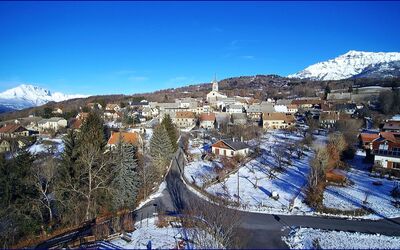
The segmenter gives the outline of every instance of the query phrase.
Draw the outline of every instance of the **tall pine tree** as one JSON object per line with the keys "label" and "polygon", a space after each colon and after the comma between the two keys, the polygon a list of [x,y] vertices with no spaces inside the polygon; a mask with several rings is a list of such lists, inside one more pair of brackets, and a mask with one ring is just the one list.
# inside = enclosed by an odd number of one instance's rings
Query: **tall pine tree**
{"label": "tall pine tree", "polygon": [[114,209],[125,208],[132,208],[135,203],[138,191],[139,185],[138,166],[137,161],[136,150],[135,146],[121,142],[121,139],[116,148],[113,152],[114,163],[113,167],[113,171],[115,175],[111,184],[112,188],[112,205]]}
{"label": "tall pine tree", "polygon": [[169,114],[165,114],[161,123],[167,132],[168,135],[171,143],[173,147],[174,151],[176,151],[178,147],[177,141],[178,139],[178,133],[177,129],[173,123],[171,118]]}
{"label": "tall pine tree", "polygon": [[80,134],[79,139],[79,143],[82,145],[92,145],[96,148],[103,150],[106,144],[105,137],[105,132],[103,124],[104,123],[98,111],[91,111],[85,121],[82,125]]}
{"label": "tall pine tree", "polygon": [[154,165],[157,168],[160,175],[163,174],[164,170],[168,165],[171,159],[174,152],[174,149],[171,142],[167,132],[163,125],[159,125],[154,129],[152,137],[150,141],[150,153]]}
{"label": "tall pine tree", "polygon": [[61,156],[61,175],[63,179],[67,178],[73,180],[77,177],[77,173],[78,171],[77,167],[77,162],[79,155],[79,143],[77,134],[74,130],[70,129],[72,130],[68,130],[67,134],[64,136],[63,140],[64,146],[64,150]]}

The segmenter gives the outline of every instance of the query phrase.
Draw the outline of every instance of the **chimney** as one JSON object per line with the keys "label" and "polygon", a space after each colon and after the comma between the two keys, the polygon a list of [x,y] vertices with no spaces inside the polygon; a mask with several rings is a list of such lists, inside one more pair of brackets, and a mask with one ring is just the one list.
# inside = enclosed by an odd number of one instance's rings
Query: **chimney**
{"label": "chimney", "polygon": [[243,142],[243,136],[241,136],[241,142]]}
{"label": "chimney", "polygon": [[232,141],[235,142],[235,138],[233,136]]}

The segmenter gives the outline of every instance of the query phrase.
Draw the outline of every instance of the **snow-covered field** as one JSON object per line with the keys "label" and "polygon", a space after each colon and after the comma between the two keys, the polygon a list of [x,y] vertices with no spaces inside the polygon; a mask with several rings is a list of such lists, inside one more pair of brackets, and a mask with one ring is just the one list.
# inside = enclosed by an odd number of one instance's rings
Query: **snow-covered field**
{"label": "snow-covered field", "polygon": [[32,154],[34,155],[42,153],[52,153],[56,156],[60,155],[63,151],[64,150],[64,146],[63,142],[61,138],[44,138],[40,139],[31,146],[29,147],[28,151]]}
{"label": "snow-covered field", "polygon": [[[273,170],[278,164],[275,154],[276,150],[283,148],[290,143],[297,143],[303,138],[297,135],[285,133],[281,131],[272,131],[264,135],[261,140],[260,146],[262,150],[262,155],[242,166],[239,170],[220,182],[206,187],[206,191],[212,194],[231,201],[237,201],[238,184],[239,180],[239,199],[242,210],[266,213],[289,214],[324,215],[316,212],[304,203],[304,192],[310,167],[309,162],[313,155],[313,151],[306,151],[304,156],[300,159],[286,151],[285,159],[290,159],[291,165],[285,163],[283,173]],[[370,164],[362,163],[366,154],[358,150],[354,159],[348,162],[352,168],[345,174],[353,184],[345,187],[328,185],[325,191],[323,203],[326,207],[339,209],[345,211],[350,211],[364,207],[368,207],[376,212],[357,217],[369,219],[380,219],[384,217],[400,217],[400,209],[393,207],[390,193],[394,186],[396,181],[378,178],[371,176],[369,170]],[[200,187],[209,180],[213,180],[217,176],[214,169],[221,166],[221,163],[213,163],[194,157],[194,161],[190,162],[185,168],[185,178],[191,182],[195,179],[195,184]],[[316,135],[313,143],[313,147],[323,146],[327,142],[327,137],[322,135]],[[200,156],[202,151],[200,146],[196,147],[191,144],[190,153]],[[345,217],[355,217],[348,215],[337,214],[330,216]],[[273,193],[279,195],[278,199],[271,198]],[[383,185],[373,185],[377,181]],[[254,145],[254,141],[248,143]]]}
{"label": "snow-covered field", "polygon": [[162,228],[157,227],[156,224],[157,218],[152,218],[146,219],[135,223],[136,230],[131,233],[130,234],[132,241],[128,242],[122,239],[111,240],[111,243],[121,248],[126,249],[146,249],[150,242],[152,249],[171,249],[176,248],[177,244],[176,243],[182,237],[181,233],[182,229],[178,228],[174,228],[170,226]]}
{"label": "snow-covered field", "polygon": [[308,228],[298,228],[291,231],[287,237],[283,237],[284,242],[288,245],[290,249],[316,249],[320,248],[325,249],[400,249],[400,237],[387,236],[376,234],[354,233],[350,232],[336,231],[323,230]]}
{"label": "snow-covered field", "polygon": [[[309,151],[305,152],[305,156],[298,160],[294,153],[290,155],[289,151],[285,150],[285,161],[290,158],[292,165],[284,164],[284,171],[280,172],[273,170],[279,165],[274,154],[278,150],[285,147],[290,143],[297,143],[303,138],[293,134],[287,134],[277,131],[266,134],[262,137],[260,147],[263,152],[261,156],[252,160],[239,169],[239,171],[231,175],[226,179],[220,183],[215,184],[207,188],[206,191],[217,196],[233,201],[237,201],[238,179],[239,181],[239,199],[243,209],[254,211],[285,214],[289,213],[296,214],[311,213],[311,209],[301,201],[304,200],[303,189],[307,182],[307,177],[309,170],[309,161],[313,154]],[[280,197],[277,199],[272,198],[271,194],[276,192]]]}
{"label": "snow-covered field", "polygon": [[215,171],[215,168],[221,167],[221,163],[217,162],[213,162],[202,160],[199,160],[192,162],[185,166],[185,175],[186,179],[200,187],[202,187],[204,183],[208,181],[216,178],[217,174]]}
{"label": "snow-covered field", "polygon": [[[207,232],[196,230],[183,228],[179,225],[175,223],[175,227],[170,225],[163,227],[158,227],[157,224],[158,218],[152,217],[135,223],[136,230],[128,234],[132,240],[128,242],[120,238],[111,241],[109,242],[123,249],[149,249],[146,247],[151,246],[151,249],[178,249],[178,246],[190,249],[198,249],[213,248],[219,248],[215,240]],[[209,247],[202,247],[198,244],[204,244]],[[202,239],[202,241],[194,240],[195,239]],[[190,240],[183,240],[188,239]]]}
{"label": "snow-covered field", "polygon": [[[361,151],[357,151],[355,158],[349,162],[352,166],[351,170],[345,173],[348,179],[355,184],[344,187],[336,186],[328,186],[324,193],[324,200],[323,202],[326,207],[337,208],[343,210],[352,210],[363,207],[363,205],[374,210],[377,213],[364,216],[364,218],[377,219],[384,217],[400,217],[400,210],[392,205],[391,191],[397,181],[378,178],[370,176],[368,169],[369,164],[364,164],[363,161],[365,153]],[[378,181],[383,185],[373,185],[373,183]]]}

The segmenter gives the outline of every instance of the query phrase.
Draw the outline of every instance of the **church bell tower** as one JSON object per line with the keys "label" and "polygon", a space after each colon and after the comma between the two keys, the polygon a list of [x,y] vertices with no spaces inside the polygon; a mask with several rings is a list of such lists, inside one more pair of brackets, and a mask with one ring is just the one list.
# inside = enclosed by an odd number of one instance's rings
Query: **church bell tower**
{"label": "church bell tower", "polygon": [[218,92],[218,81],[216,80],[216,76],[215,74],[214,80],[212,82],[212,91],[214,91]]}

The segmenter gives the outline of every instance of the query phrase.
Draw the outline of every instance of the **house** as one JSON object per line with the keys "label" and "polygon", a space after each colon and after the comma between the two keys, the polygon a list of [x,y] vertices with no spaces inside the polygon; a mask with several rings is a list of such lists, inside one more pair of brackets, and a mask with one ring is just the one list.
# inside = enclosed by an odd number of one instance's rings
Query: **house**
{"label": "house", "polygon": [[232,124],[237,125],[243,125],[247,124],[247,117],[246,113],[233,113],[231,116],[231,120]]}
{"label": "house", "polygon": [[9,140],[3,139],[2,141],[1,139],[0,146],[0,153],[7,152],[11,151],[11,144]]}
{"label": "house", "polygon": [[12,138],[8,138],[10,139],[4,139],[0,140],[0,153],[7,152],[9,152],[13,150],[25,148],[32,143],[28,140],[23,138],[16,138],[18,139]]}
{"label": "house", "polygon": [[103,108],[101,104],[97,103],[88,103],[87,106],[89,108],[92,110],[97,109],[101,109]]}
{"label": "house", "polygon": [[352,103],[346,103],[344,104],[337,104],[335,107],[337,111],[343,112],[347,114],[351,114],[350,115],[354,114],[357,109],[357,108],[356,104]]}
{"label": "house", "polygon": [[319,117],[319,122],[321,127],[328,128],[332,128],[340,118],[340,113],[338,112],[334,111],[332,112],[321,112],[320,116]]}
{"label": "house", "polygon": [[264,102],[260,104],[254,104],[249,106],[247,110],[247,116],[248,116],[250,120],[256,121],[260,121],[262,118],[262,114],[265,113],[271,113],[275,112],[273,104]]}
{"label": "house", "polygon": [[373,141],[378,138],[379,138],[379,132],[363,132],[358,135],[359,142],[359,146],[364,149],[367,150],[371,149],[372,141]]}
{"label": "house", "polygon": [[90,113],[85,112],[81,112],[77,114],[76,119],[78,119],[82,121],[86,120],[88,118],[89,114]]}
{"label": "house", "polygon": [[288,110],[286,105],[274,105],[274,112],[284,113],[288,113]]}
{"label": "house", "polygon": [[386,132],[381,132],[378,138],[372,141],[372,153],[374,156],[374,161],[377,166],[397,171],[400,171],[400,133]]}
{"label": "house", "polygon": [[244,142],[233,139],[232,140],[224,139],[225,140],[220,140],[213,144],[212,147],[212,152],[216,155],[224,156],[229,157],[233,157],[238,155],[245,156],[249,153],[249,146],[245,143]]}
{"label": "house", "polygon": [[5,124],[4,126],[0,128],[0,138],[14,138],[18,136],[30,136],[30,131],[24,127],[18,124]]}
{"label": "house", "polygon": [[143,146],[143,141],[139,133],[135,132],[111,132],[111,135],[107,143],[107,147],[112,150],[113,149],[121,142],[126,144],[135,145],[139,151],[140,150],[141,150]]}
{"label": "house", "polygon": [[278,113],[274,112],[275,113],[263,113],[263,128],[266,129],[284,129],[295,126],[295,119],[293,115],[291,114]]}
{"label": "house", "polygon": [[110,111],[114,110],[115,111],[119,111],[121,109],[119,105],[117,104],[109,103],[108,105],[107,103],[105,110]]}
{"label": "house", "polygon": [[56,108],[51,112],[54,114],[63,114],[63,110],[60,108]]}
{"label": "house", "polygon": [[318,99],[295,99],[294,101],[293,99],[291,104],[296,105],[298,108],[307,109],[315,108],[320,107],[323,102],[322,100]]}
{"label": "house", "polygon": [[216,115],[213,113],[202,113],[199,118],[199,120],[200,128],[209,129],[211,129],[215,128],[216,122]]}
{"label": "house", "polygon": [[121,119],[123,118],[123,114],[120,112],[118,112],[114,110],[106,110],[103,115],[104,117],[104,119],[111,120],[116,120]]}
{"label": "house", "polygon": [[68,124],[67,120],[63,118],[57,117],[53,117],[48,119],[43,119],[38,122],[38,125],[39,131],[49,130],[49,129],[57,131],[62,128],[66,128]]}
{"label": "house", "polygon": [[234,105],[229,105],[227,109],[227,112],[231,114],[238,113],[242,113],[244,112],[244,108],[243,105],[233,104]]}
{"label": "house", "polygon": [[321,112],[319,118],[319,122],[321,127],[327,128],[331,128],[340,120],[347,120],[351,119],[351,115],[345,113],[341,113],[337,111],[334,111],[330,112]]}
{"label": "house", "polygon": [[298,108],[297,105],[293,104],[289,104],[288,106],[287,104],[287,112],[293,114],[298,112]]}
{"label": "house", "polygon": [[389,120],[385,122],[383,127],[382,130],[382,131],[393,132],[400,132],[400,121],[398,120]]}
{"label": "house", "polygon": [[193,110],[196,110],[198,105],[197,100],[193,98],[180,98],[182,99],[178,99],[174,102],[178,103],[180,108],[185,108]]}
{"label": "house", "polygon": [[178,111],[180,112],[176,112],[175,116],[172,120],[177,126],[178,128],[183,129],[194,127],[196,124],[196,117],[194,112],[188,111]]}
{"label": "house", "polygon": [[141,112],[142,116],[149,118],[157,116],[159,113],[158,109],[156,108],[144,107]]}

